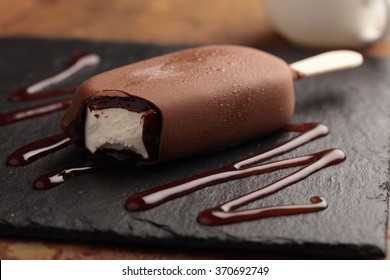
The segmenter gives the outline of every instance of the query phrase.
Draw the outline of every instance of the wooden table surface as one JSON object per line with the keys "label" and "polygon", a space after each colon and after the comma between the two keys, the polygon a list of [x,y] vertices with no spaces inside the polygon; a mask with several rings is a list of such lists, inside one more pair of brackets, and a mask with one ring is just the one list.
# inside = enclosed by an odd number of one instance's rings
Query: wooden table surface
{"label": "wooden table surface", "polygon": [[[56,38],[72,38],[128,42],[172,44],[232,43],[253,46],[281,46],[290,44],[274,32],[266,16],[261,0],[147,0],[7,0],[0,0],[0,37],[21,35]],[[264,254],[255,252],[218,250],[207,250],[150,246],[91,243],[61,242],[22,239],[0,238],[0,259],[216,259],[265,259],[284,258],[284,256]],[[366,54],[377,56],[390,56],[390,39],[368,47],[361,51]],[[390,234],[388,234],[388,247],[390,247]],[[388,249],[387,259],[390,259],[390,253]]]}

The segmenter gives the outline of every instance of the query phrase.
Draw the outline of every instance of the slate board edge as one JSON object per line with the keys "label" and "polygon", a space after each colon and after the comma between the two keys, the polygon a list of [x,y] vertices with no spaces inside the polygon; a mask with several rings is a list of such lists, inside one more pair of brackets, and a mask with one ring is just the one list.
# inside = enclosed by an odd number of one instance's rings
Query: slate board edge
{"label": "slate board edge", "polygon": [[[292,257],[303,258],[313,257],[323,259],[331,258],[332,259],[373,259],[385,257],[384,253],[381,249],[371,245],[364,245],[342,244],[334,246],[328,244],[308,243],[289,245],[283,244],[283,240],[279,244],[270,242],[267,244],[262,244],[255,242],[238,242],[230,241],[227,243],[215,240],[198,239],[173,236],[170,238],[151,238],[149,237],[145,239],[131,236],[125,237],[119,235],[112,231],[102,232],[98,234],[92,231],[89,232],[48,227],[36,229],[30,226],[24,228],[15,228],[11,225],[3,226],[1,236],[10,237],[17,237],[37,239],[45,239],[53,241],[63,241],[92,242],[129,245],[138,245],[142,244],[149,245],[156,245],[162,248],[169,248],[170,246],[177,248],[179,243],[181,249],[190,248],[198,248],[235,249],[246,250],[262,254],[276,254],[287,255]],[[306,250],[301,250],[303,246]]]}

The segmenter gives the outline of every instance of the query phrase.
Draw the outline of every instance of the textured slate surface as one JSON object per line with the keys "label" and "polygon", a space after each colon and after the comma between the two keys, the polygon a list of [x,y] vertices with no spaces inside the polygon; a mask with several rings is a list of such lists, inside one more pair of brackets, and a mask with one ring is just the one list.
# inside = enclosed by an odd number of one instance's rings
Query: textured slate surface
{"label": "textured slate surface", "polygon": [[[0,127],[0,138],[2,142],[0,149],[0,234],[5,235],[65,239],[155,243],[176,246],[215,246],[248,248],[256,250],[314,255],[320,257],[359,257],[368,258],[384,255],[386,248],[385,232],[387,227],[388,201],[390,117],[390,59],[367,59],[363,68],[320,76],[296,82],[297,108],[293,122],[322,122],[330,127],[331,134],[299,149],[289,155],[301,155],[329,148],[340,148],[346,152],[347,160],[343,164],[322,170],[307,179],[253,205],[273,205],[307,203],[310,196],[319,195],[325,197],[330,207],[324,211],[312,214],[266,219],[259,221],[215,227],[202,226],[196,223],[196,217],[200,211],[270,182],[289,171],[237,180],[212,187],[145,212],[130,213],[124,209],[123,204],[129,195],[151,187],[217,167],[262,150],[287,138],[283,133],[210,154],[151,167],[109,170],[72,179],[64,185],[49,191],[36,191],[31,188],[33,180],[39,175],[66,164],[72,163],[83,158],[83,154],[74,147],[70,147],[27,166],[18,168],[8,167],[3,163],[9,153],[24,144],[60,131],[58,123],[62,113],[56,113],[52,115]],[[177,47],[18,38],[0,39],[0,112],[27,106],[6,101],[8,93],[17,88],[45,77],[61,69],[71,53],[81,50],[89,50],[99,53],[103,58],[103,63],[97,68],[86,71],[67,82],[76,84],[92,74],[111,68],[177,49]],[[289,49],[268,50],[291,62],[312,55],[305,52]]]}

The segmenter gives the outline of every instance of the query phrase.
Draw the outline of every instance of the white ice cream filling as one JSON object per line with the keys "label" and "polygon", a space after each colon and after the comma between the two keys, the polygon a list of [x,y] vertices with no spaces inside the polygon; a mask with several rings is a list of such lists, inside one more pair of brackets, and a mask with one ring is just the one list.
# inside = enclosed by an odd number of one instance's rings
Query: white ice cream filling
{"label": "white ice cream filling", "polygon": [[135,112],[120,108],[111,108],[96,110],[91,109],[87,107],[85,126],[85,146],[91,153],[95,153],[99,149],[103,149],[105,148],[119,150],[130,150],[142,156],[143,158],[148,159],[149,157],[144,144],[142,136],[143,132],[143,112]]}

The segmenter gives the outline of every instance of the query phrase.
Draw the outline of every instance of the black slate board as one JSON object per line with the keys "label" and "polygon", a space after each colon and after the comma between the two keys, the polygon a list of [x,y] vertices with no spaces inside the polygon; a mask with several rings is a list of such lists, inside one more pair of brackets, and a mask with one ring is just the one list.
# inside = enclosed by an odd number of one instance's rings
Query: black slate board
{"label": "black slate board", "polygon": [[[289,171],[285,171],[228,182],[167,203],[149,211],[133,213],[125,211],[123,204],[129,195],[157,185],[221,166],[269,147],[286,139],[288,135],[278,134],[221,151],[151,167],[108,170],[72,179],[64,185],[49,191],[36,191],[31,188],[32,181],[39,175],[81,159],[85,156],[76,148],[70,147],[25,167],[17,168],[5,166],[4,161],[9,153],[24,144],[60,131],[58,124],[62,112],[6,126],[0,127],[0,138],[2,142],[0,150],[0,235],[22,236],[59,239],[152,243],[173,246],[219,246],[227,248],[248,248],[253,250],[303,254],[335,258],[347,257],[368,258],[385,255],[388,206],[389,175],[390,99],[390,60],[370,58],[358,69],[315,77],[296,82],[297,103],[295,116],[292,122],[321,122],[330,127],[330,135],[300,148],[289,155],[302,155],[328,148],[339,148],[346,152],[347,160],[343,164],[325,169],[297,184],[252,205],[271,205],[307,203],[310,196],[319,195],[325,197],[329,204],[328,209],[319,213],[267,219],[231,225],[212,227],[203,226],[196,223],[197,214],[203,210],[272,181]],[[178,49],[182,47],[21,38],[0,39],[0,112],[23,107],[27,105],[7,102],[7,96],[11,91],[54,73],[62,68],[70,54],[82,50],[97,52],[103,57],[103,63],[97,68],[86,71],[67,82],[75,85],[94,73]],[[291,62],[313,54],[291,49],[274,49],[269,51]]]}

